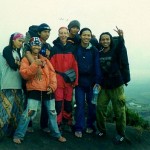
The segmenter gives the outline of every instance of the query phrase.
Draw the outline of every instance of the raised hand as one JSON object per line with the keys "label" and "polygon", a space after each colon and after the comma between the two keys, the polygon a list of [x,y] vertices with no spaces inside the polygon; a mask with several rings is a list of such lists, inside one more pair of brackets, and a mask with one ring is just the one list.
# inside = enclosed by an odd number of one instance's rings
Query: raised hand
{"label": "raised hand", "polygon": [[119,29],[116,25],[116,29],[113,30],[118,33],[118,35],[123,37],[123,30]]}

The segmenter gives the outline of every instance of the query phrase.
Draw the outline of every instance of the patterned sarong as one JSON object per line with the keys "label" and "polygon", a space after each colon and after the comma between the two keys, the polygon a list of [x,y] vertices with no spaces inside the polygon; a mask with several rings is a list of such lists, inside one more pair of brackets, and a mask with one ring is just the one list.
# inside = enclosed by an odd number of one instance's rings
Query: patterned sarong
{"label": "patterned sarong", "polygon": [[17,124],[23,111],[23,94],[21,89],[15,90],[8,89],[6,90],[1,90],[0,93],[0,129],[4,134],[8,136],[12,136],[17,126]]}

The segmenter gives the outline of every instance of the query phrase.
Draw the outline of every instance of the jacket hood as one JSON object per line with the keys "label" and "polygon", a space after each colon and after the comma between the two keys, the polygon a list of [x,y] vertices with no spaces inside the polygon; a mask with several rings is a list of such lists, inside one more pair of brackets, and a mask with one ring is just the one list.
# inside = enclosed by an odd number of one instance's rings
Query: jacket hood
{"label": "jacket hood", "polygon": [[91,49],[92,45],[90,42],[88,46],[86,49]]}
{"label": "jacket hood", "polygon": [[[92,44],[90,42],[89,44],[86,48],[84,47],[82,48],[87,49],[91,49],[92,48]],[[81,47],[82,47],[82,46],[81,45]]]}
{"label": "jacket hood", "polygon": [[59,37],[57,37],[53,42],[54,45],[62,45],[63,46],[62,42],[61,42]]}

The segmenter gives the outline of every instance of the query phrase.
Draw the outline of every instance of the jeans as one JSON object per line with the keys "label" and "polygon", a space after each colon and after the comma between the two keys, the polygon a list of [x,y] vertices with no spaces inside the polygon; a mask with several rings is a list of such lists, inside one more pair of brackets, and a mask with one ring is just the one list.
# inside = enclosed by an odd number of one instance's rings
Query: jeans
{"label": "jeans", "polygon": [[[32,99],[28,99],[28,102],[26,110],[25,110],[21,116],[18,126],[15,132],[14,137],[15,138],[23,139],[27,130],[29,122],[34,119],[37,113],[38,106],[40,102],[41,101],[39,101]],[[52,136],[55,137],[59,138],[61,135],[61,134],[58,127],[57,122],[57,114],[55,108],[55,100],[53,99],[51,100],[46,100],[44,101],[44,105],[46,106],[48,114],[49,120],[49,126],[51,133]]]}
{"label": "jeans", "polygon": [[42,129],[48,128],[48,118],[47,109],[44,103],[44,102],[43,100],[41,104],[42,106],[41,107],[41,111],[40,124],[41,129]]}
{"label": "jeans", "polygon": [[[95,105],[91,103],[93,94],[93,88],[91,87],[86,87],[76,86],[75,89],[75,94],[76,104],[77,106],[75,112],[75,130],[78,131],[83,131],[85,128],[85,126],[88,128],[94,128],[94,123],[96,120],[96,107]],[[86,103],[87,102],[87,119],[86,126],[85,123],[85,105]],[[85,103],[85,99],[86,101]]]}

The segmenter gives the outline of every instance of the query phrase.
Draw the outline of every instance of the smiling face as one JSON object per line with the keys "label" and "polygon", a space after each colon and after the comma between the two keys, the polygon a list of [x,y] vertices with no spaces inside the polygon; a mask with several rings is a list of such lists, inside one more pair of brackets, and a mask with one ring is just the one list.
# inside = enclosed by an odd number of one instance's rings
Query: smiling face
{"label": "smiling face", "polygon": [[103,34],[101,37],[100,41],[99,41],[101,45],[105,48],[110,48],[111,40],[110,36],[107,34]]}
{"label": "smiling face", "polygon": [[68,29],[64,28],[60,28],[59,31],[59,35],[60,41],[64,44],[66,44],[69,33],[68,34]]}
{"label": "smiling face", "polygon": [[33,55],[38,55],[41,49],[41,46],[37,45],[33,45],[32,47],[31,45],[31,50]]}
{"label": "smiling face", "polygon": [[91,36],[92,36],[90,31],[89,30],[85,30],[85,32],[84,30],[80,36],[81,38],[81,44],[85,45],[86,43],[86,45],[89,44],[90,40],[91,40]]}
{"label": "smiling face", "polygon": [[13,47],[16,48],[20,49],[22,46],[24,42],[24,39],[16,38],[18,39],[13,40]]}
{"label": "smiling face", "polygon": [[32,54],[35,55],[39,54],[40,50],[41,50],[42,44],[41,39],[38,37],[32,37],[29,42],[30,44]]}

